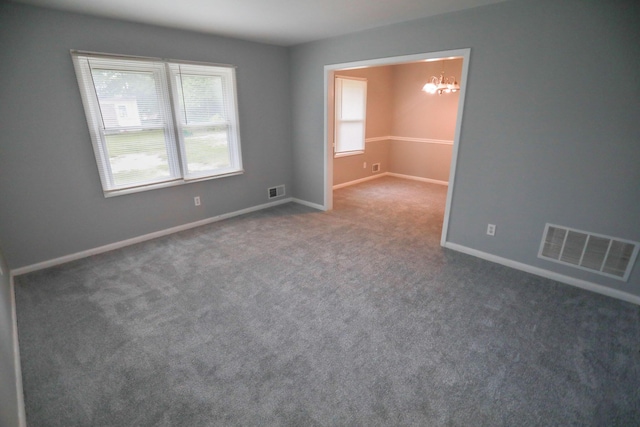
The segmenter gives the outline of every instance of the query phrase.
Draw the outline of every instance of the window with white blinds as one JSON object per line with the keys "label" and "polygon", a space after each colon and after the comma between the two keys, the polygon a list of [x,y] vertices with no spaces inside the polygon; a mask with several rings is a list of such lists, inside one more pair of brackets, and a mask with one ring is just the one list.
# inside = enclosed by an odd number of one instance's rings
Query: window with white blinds
{"label": "window with white blinds", "polygon": [[124,57],[71,51],[105,196],[117,195],[198,180],[238,174],[242,172],[239,130],[236,102],[235,69],[230,66],[182,63],[149,58]]}
{"label": "window with white blinds", "polygon": [[335,134],[334,139],[336,156],[361,153],[365,148],[365,129],[367,83],[366,79],[336,76],[335,81]]}

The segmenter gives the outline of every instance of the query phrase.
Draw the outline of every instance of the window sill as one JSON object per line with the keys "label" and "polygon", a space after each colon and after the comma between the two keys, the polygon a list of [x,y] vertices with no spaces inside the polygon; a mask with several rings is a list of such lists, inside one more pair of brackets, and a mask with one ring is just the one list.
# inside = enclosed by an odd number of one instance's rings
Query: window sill
{"label": "window sill", "polygon": [[192,183],[228,177],[243,174],[245,170],[241,169],[241,170],[231,172],[218,175],[186,180],[181,179],[158,183],[157,184],[143,185],[136,187],[132,187],[108,191],[104,191],[104,197],[107,198],[130,194],[164,188],[188,184]]}
{"label": "window sill", "polygon": [[336,153],[334,154],[334,158],[346,157],[348,156],[361,155],[365,153],[364,150],[359,150],[361,151],[355,151],[340,153]]}

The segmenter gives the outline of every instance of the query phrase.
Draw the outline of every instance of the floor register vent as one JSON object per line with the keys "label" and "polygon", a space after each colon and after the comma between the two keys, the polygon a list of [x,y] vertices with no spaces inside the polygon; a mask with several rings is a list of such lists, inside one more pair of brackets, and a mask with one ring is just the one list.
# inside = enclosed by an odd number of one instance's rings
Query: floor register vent
{"label": "floor register vent", "polygon": [[268,189],[268,198],[270,199],[283,196],[285,195],[285,186],[283,185],[279,185],[281,186],[272,187]]}
{"label": "floor register vent", "polygon": [[640,244],[635,242],[550,224],[546,224],[538,255],[538,257],[569,265],[592,272],[622,280],[627,281],[638,254]]}

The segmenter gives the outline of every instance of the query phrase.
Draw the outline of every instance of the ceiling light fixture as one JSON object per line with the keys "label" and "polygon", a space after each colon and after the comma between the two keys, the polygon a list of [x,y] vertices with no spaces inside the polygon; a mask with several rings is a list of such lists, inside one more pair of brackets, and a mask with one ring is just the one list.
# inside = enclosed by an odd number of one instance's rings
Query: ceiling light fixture
{"label": "ceiling light fixture", "polygon": [[457,93],[460,89],[460,85],[456,80],[454,76],[444,77],[444,60],[442,66],[443,70],[439,77],[433,76],[430,78],[428,83],[423,86],[422,90],[428,93],[441,95],[444,93]]}

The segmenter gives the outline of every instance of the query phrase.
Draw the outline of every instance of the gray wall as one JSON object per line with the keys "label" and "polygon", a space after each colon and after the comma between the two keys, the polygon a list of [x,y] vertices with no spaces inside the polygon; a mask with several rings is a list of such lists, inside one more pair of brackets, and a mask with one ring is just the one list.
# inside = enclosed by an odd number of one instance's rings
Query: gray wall
{"label": "gray wall", "polygon": [[[637,0],[516,0],[466,11],[394,25],[294,47],[291,52],[293,165],[296,197],[315,203],[323,204],[323,65],[449,49],[471,48],[470,68],[449,228],[447,241],[500,257],[640,295],[640,269],[637,265],[627,283],[538,259],[536,254],[546,221],[598,233],[640,241],[640,123],[638,119],[640,38],[640,12]],[[497,224],[496,236],[492,238],[485,235],[487,223]]]}
{"label": "gray wall", "polygon": [[17,393],[16,386],[16,368],[14,364],[14,351],[12,309],[12,299],[9,276],[9,272],[0,248],[0,268],[4,274],[0,274],[0,426],[7,427],[19,426]]}
{"label": "gray wall", "polygon": [[[0,6],[0,73],[3,83],[0,87],[0,200],[0,238],[3,242],[7,263],[13,269],[214,216],[267,203],[267,187],[285,184],[290,196],[292,185],[288,49],[219,37],[65,13],[3,2]],[[237,68],[238,99],[244,175],[109,198],[103,197],[69,49],[235,64]],[[195,195],[201,195],[202,206],[197,208],[192,204]]]}

